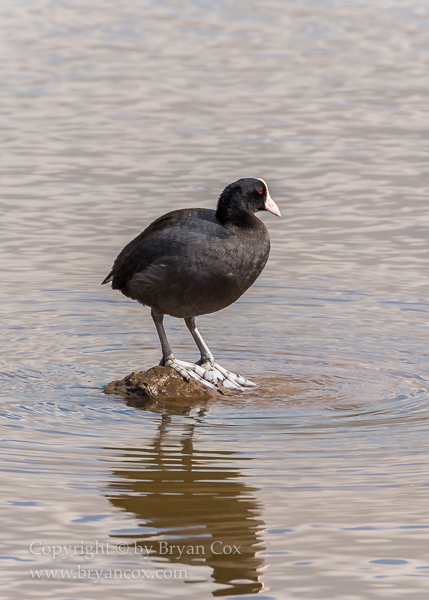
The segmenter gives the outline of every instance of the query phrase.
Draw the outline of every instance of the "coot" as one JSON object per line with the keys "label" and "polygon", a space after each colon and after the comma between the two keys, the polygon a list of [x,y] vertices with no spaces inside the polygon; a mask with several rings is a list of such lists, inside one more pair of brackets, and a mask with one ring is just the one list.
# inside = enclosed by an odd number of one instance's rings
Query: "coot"
{"label": "coot", "polygon": [[[243,178],[228,185],[220,195],[216,210],[193,208],[172,211],[158,218],[120,252],[110,272],[102,283],[112,282],[112,288],[120,290],[124,295],[149,307],[158,333],[162,349],[161,365],[170,366],[188,381],[192,377],[213,388],[221,381],[225,387],[239,389],[255,385],[245,378],[230,372],[217,364],[195,325],[195,316],[216,312],[235,302],[254,282],[262,271],[268,259],[270,248],[269,234],[263,222],[255,216],[256,211],[266,210],[280,217],[280,211],[272,199],[265,180],[257,178]],[[200,351],[201,359],[195,364],[177,360],[170,347],[164,330],[163,319],[165,314],[184,319]]]}

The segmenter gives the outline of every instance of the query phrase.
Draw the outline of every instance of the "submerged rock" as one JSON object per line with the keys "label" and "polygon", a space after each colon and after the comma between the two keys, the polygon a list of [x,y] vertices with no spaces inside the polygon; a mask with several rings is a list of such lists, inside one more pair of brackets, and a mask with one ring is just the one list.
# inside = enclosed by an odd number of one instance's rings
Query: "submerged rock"
{"label": "submerged rock", "polygon": [[207,400],[219,394],[219,392],[213,390],[194,380],[187,382],[173,369],[169,367],[157,366],[145,371],[133,372],[120,380],[113,381],[102,388],[107,393],[135,397],[141,400],[162,400],[166,399]]}

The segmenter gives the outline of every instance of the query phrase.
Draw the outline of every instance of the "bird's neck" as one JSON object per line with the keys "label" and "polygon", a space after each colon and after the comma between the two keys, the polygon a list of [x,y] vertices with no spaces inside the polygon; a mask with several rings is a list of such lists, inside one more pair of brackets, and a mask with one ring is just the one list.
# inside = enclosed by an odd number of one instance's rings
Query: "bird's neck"
{"label": "bird's neck", "polygon": [[218,206],[216,213],[216,217],[220,223],[224,226],[233,226],[243,228],[254,228],[259,220],[254,214],[248,211],[244,210],[237,209],[235,206],[233,210],[228,210],[228,207],[222,206]]}

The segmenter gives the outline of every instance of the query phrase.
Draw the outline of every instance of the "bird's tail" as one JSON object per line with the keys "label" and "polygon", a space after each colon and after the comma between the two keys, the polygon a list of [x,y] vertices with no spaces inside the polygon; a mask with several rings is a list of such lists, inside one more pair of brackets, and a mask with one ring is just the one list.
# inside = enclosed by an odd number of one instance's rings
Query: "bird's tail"
{"label": "bird's tail", "polygon": [[113,281],[113,271],[111,271],[102,282],[101,285],[103,285],[105,284]]}

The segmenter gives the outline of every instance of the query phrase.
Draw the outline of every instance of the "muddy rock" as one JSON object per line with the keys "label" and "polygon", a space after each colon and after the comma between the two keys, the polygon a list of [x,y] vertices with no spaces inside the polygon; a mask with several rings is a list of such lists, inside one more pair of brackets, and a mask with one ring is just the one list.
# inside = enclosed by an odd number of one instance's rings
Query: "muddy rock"
{"label": "muddy rock", "polygon": [[173,369],[169,367],[156,366],[146,371],[133,372],[120,380],[113,381],[102,388],[107,393],[130,397],[134,397],[144,400],[184,399],[207,400],[219,394],[219,392],[212,390],[196,381],[187,382]]}

